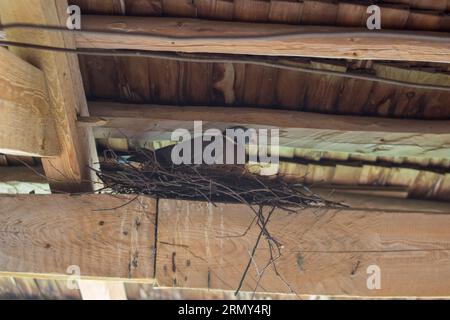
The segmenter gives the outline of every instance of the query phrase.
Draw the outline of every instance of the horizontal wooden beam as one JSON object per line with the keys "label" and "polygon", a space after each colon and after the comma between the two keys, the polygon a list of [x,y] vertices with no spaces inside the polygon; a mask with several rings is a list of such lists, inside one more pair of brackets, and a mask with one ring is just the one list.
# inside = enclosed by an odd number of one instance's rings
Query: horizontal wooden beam
{"label": "horizontal wooden beam", "polygon": [[178,128],[193,129],[193,121],[204,121],[204,129],[215,128],[222,130],[236,125],[255,128],[280,128],[280,145],[292,148],[305,148],[317,150],[369,154],[376,156],[403,156],[433,159],[450,158],[450,134],[448,130],[450,121],[409,120],[320,114],[294,111],[251,108],[203,107],[185,107],[150,105],[136,105],[101,102],[90,102],[89,106],[91,118],[79,118],[79,125],[96,127],[94,131],[96,138],[125,138],[150,141],[171,139],[171,132]]}
{"label": "horizontal wooden beam", "polygon": [[[81,32],[76,35],[76,43],[79,48],[126,49],[199,53],[219,53],[288,56],[302,56],[332,58],[383,60],[397,60],[439,62],[450,63],[450,43],[448,33],[427,33],[396,31],[373,31],[362,29],[331,27],[299,26],[255,23],[224,22],[195,19],[150,17],[96,16],[84,15],[82,21],[83,30],[114,31],[120,32],[124,34],[86,33]],[[145,37],[145,33],[153,35]]]}
{"label": "horizontal wooden beam", "polygon": [[[94,178],[90,169],[98,161],[92,131],[88,128],[77,128],[76,123],[77,115],[88,115],[85,95],[80,72],[76,55],[11,47],[11,51],[43,71],[48,88],[50,109],[55,123],[61,149],[59,154],[55,157],[43,159],[44,170],[53,191],[58,192],[76,192],[89,191],[93,189],[91,182]],[[20,23],[56,26],[66,26],[67,9],[68,5],[66,0],[1,0],[0,5],[0,17],[3,24]],[[74,48],[75,44],[72,35],[52,32],[42,32],[38,30],[27,30],[15,29],[6,31],[7,40],[44,45],[51,45],[66,48]],[[24,126],[27,130],[30,126]],[[32,123],[31,119],[27,120]]]}
{"label": "horizontal wooden beam", "polygon": [[12,166],[4,167],[0,166],[0,182],[9,182],[16,181],[20,182],[41,183],[49,183],[45,177],[42,167],[38,166],[29,167],[21,166],[16,166],[10,167]]}
{"label": "horizontal wooden beam", "polygon": [[450,120],[435,121],[428,120],[395,119],[376,117],[368,117],[341,115],[334,115],[295,111],[256,108],[224,107],[215,107],[211,106],[205,107],[156,105],[126,104],[107,102],[89,102],[89,107],[91,118],[81,118],[81,122],[89,126],[104,126],[120,128],[127,128],[132,125],[134,121],[162,120],[183,121],[189,122],[198,121],[217,123],[229,123],[263,125],[271,127],[288,128],[296,128],[345,131],[353,132],[415,133],[430,134],[449,134]]}
{"label": "horizontal wooden beam", "polygon": [[[246,291],[306,294],[353,297],[446,297],[450,295],[450,210],[443,214],[418,213],[415,209],[392,212],[381,209],[383,205],[388,207],[389,202],[378,202],[379,209],[367,210],[355,210],[307,209],[295,215],[276,210],[267,226],[270,235],[280,243],[280,255],[275,247],[274,252],[276,271],[270,261],[270,251],[267,240],[263,237],[250,265],[249,271],[243,283],[242,290]],[[215,207],[204,203],[161,200],[159,204],[156,273],[159,285],[163,287],[180,287],[236,290],[238,286],[260,232],[259,227],[254,226],[248,230],[254,216],[246,205],[219,205]],[[367,287],[373,269],[380,277],[380,287]]]}
{"label": "horizontal wooden beam", "polygon": [[1,47],[0,52],[0,102],[0,153],[15,155],[43,157],[54,156],[58,155],[60,147],[54,123],[49,105],[49,97],[45,78],[43,72],[16,56],[5,48]]}
{"label": "horizontal wooden beam", "polygon": [[[156,272],[156,280],[159,286],[222,290],[236,290],[259,231],[255,226],[241,236],[250,224],[253,214],[246,205],[220,204],[216,208],[203,202],[160,200],[157,208],[155,199],[130,196],[87,195],[79,196],[56,195],[40,196],[27,195],[23,196],[0,196],[0,246],[0,276],[24,278],[28,277],[67,282],[75,269],[79,267],[81,280],[139,282],[152,283]],[[420,201],[361,196],[335,193],[332,198],[350,206],[342,209],[308,209],[293,215],[277,210],[268,225],[271,235],[283,245],[282,257],[275,263],[281,275],[298,295],[319,294],[347,297],[400,296],[412,297],[449,296],[450,244],[450,204]],[[270,266],[264,274],[257,292],[266,293],[291,293]],[[260,268],[268,261],[266,240],[263,240],[242,289],[245,292],[253,292],[256,278],[255,264]],[[366,270],[369,265],[379,265],[381,272],[381,289],[369,290],[366,286],[368,276]],[[416,279],[412,287],[410,278]]]}
{"label": "horizontal wooden beam", "polygon": [[99,195],[72,196],[64,195],[34,196],[0,196],[0,235],[0,272],[11,272],[71,275],[78,269],[83,277],[148,279],[153,277],[154,236],[156,211],[156,200],[145,198],[132,200],[136,197]]}

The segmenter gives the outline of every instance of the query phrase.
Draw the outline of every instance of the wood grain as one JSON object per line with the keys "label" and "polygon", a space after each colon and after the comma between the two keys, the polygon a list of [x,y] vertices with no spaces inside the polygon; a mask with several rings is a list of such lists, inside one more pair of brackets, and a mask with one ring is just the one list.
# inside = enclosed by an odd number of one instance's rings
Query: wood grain
{"label": "wood grain", "polygon": [[[36,196],[0,196],[0,271],[6,272],[57,274],[67,275],[69,266],[80,266],[81,276],[128,278],[153,278],[154,228],[156,209],[155,200],[141,198],[126,205],[133,197],[122,196],[116,197],[104,195],[69,196],[64,195]],[[118,209],[100,211],[114,208]]]}
{"label": "wood grain", "polygon": [[[181,62],[150,58],[104,57],[82,56],[83,77],[90,90],[89,100],[112,100],[133,103],[184,105],[202,105],[248,107],[268,107],[276,109],[334,113],[352,115],[395,117],[436,120],[450,119],[450,109],[446,103],[450,98],[450,92],[407,87],[373,81],[343,78],[338,76],[328,76],[288,70],[282,70],[249,64],[231,63],[213,63],[211,78],[209,68],[197,62]],[[289,59],[279,59],[279,62],[296,67],[344,72],[362,72],[383,78],[423,84],[450,86],[450,78],[445,65],[435,65],[425,68],[423,63],[388,63],[354,60],[346,62],[327,59]],[[201,88],[202,99],[195,93],[187,95],[183,89],[189,87],[189,79],[202,79]],[[126,75],[130,82],[128,87],[130,94],[125,97],[118,94],[122,89],[121,75]],[[190,74],[206,68],[208,75]],[[136,76],[130,77],[129,70],[134,70]],[[257,84],[264,85],[264,90],[260,89]],[[209,97],[209,101],[204,104],[205,97]],[[149,88],[149,97],[145,88]],[[224,93],[228,98],[224,102]],[[139,81],[131,80],[138,77]]]}
{"label": "wood grain", "polygon": [[[414,120],[394,119],[375,117],[367,117],[332,115],[282,110],[247,108],[202,107],[186,106],[144,105],[103,102],[89,102],[89,106],[91,115],[106,120],[105,126],[123,128],[126,119],[137,120],[167,120],[191,122],[196,121],[223,123],[242,123],[258,125],[265,125],[270,127],[316,129],[329,130],[371,132],[400,133],[443,134],[449,133],[450,120],[438,121]],[[89,119],[79,118],[81,120],[89,122]]]}
{"label": "wood grain", "polygon": [[[383,203],[379,201],[377,210],[306,210],[293,215],[277,211],[268,225],[268,231],[283,245],[282,256],[276,263],[279,273],[297,294],[379,297],[449,296],[450,292],[450,237],[448,233],[450,226],[450,217],[448,207],[446,214],[434,214],[403,210],[403,212],[391,212],[381,209],[383,205],[389,206],[389,202]],[[219,205],[215,207],[202,203],[161,200],[159,208],[158,246],[156,275],[160,286],[176,287],[236,289],[259,231],[255,226],[245,236],[241,236],[252,221],[252,214],[245,205]],[[254,291],[259,273],[268,260],[268,246],[263,238],[242,290]],[[260,282],[257,292],[269,292],[290,293],[289,289],[269,266]],[[366,285],[368,275],[365,270],[371,265],[378,265],[381,269],[381,290],[369,290]]]}
{"label": "wood grain", "polygon": [[48,182],[45,177],[42,167],[38,166],[34,166],[29,168],[24,166],[20,167],[18,165],[14,167],[0,167],[0,182],[8,182],[15,181],[37,183],[46,183]]}
{"label": "wood grain", "polygon": [[126,300],[127,298],[124,283],[120,281],[111,281],[89,280],[83,280],[78,280],[78,286],[83,300]]}
{"label": "wood grain", "polygon": [[0,92],[0,152],[5,154],[43,157],[54,156],[58,155],[60,149],[54,123],[49,105],[49,97],[45,78],[43,72],[19,58],[5,48],[0,48],[0,86],[2,89]]}
{"label": "wood grain", "polygon": [[97,138],[128,138],[152,141],[159,140],[170,140],[172,131],[178,128],[193,129],[193,121],[203,121],[205,130],[209,128],[217,128],[221,130],[238,125],[253,128],[280,128],[280,146],[325,151],[354,153],[365,155],[389,157],[394,156],[417,157],[423,159],[450,159],[448,121],[405,120],[370,117],[345,116],[251,108],[238,108],[202,107],[147,105],[139,105],[99,102],[90,102],[90,111],[94,118],[79,118],[88,125],[99,126],[94,130]]}
{"label": "wood grain", "polygon": [[[30,299],[77,300],[86,299],[86,297],[110,299],[112,298],[121,299],[125,298],[129,300],[237,300],[251,300],[253,295],[251,292],[242,292],[236,297],[233,291],[219,290],[200,290],[181,288],[159,288],[156,284],[146,281],[129,281],[107,280],[103,281],[95,280],[83,280],[85,285],[87,282],[95,290],[82,297],[82,291],[78,288],[74,289],[67,287],[67,280],[57,276],[51,276],[33,275],[27,276],[16,274],[0,274],[0,299]],[[280,294],[256,294],[254,299],[259,300],[265,300],[270,299],[277,300],[286,299],[290,300],[298,298],[294,295]],[[315,297],[303,296],[302,299],[311,299]],[[91,296],[97,292],[97,296]],[[100,288],[104,290],[97,290]]]}
{"label": "wood grain", "polygon": [[[86,101],[77,59],[76,56],[52,52],[18,48],[11,48],[13,52],[26,61],[34,65],[44,72],[47,83],[50,99],[50,109],[56,125],[61,149],[60,154],[56,157],[43,160],[43,165],[53,191],[70,192],[88,191],[93,189],[91,181],[95,180],[89,167],[98,162],[91,128],[77,128],[76,123],[77,115],[88,115]],[[65,26],[66,19],[67,1],[43,0],[5,0],[0,2],[0,12],[2,23],[27,23],[48,25]],[[25,30],[16,29],[6,32],[7,40],[38,44],[74,48],[74,41],[71,35],[52,32],[48,33],[31,30]]]}
{"label": "wood grain", "polygon": [[[367,30],[331,27],[314,27],[283,25],[270,25],[251,23],[212,22],[207,20],[153,17],[149,18],[131,17],[93,16],[85,15],[83,21],[83,28],[89,30],[119,30],[128,34],[108,34],[78,33],[75,37],[78,48],[127,49],[197,53],[223,53],[265,55],[286,56],[307,56],[311,57],[382,60],[402,60],[450,63],[450,46],[447,35],[443,33],[426,33],[441,37],[443,41],[434,41],[423,38],[414,39],[413,37],[426,34],[408,33],[413,39],[405,39],[383,36],[384,30],[376,33],[367,34]],[[272,36],[284,33],[311,33],[309,37],[293,36],[275,39],[265,39],[264,36]],[[342,37],[332,36],[323,38],[319,33],[326,33],[331,36],[336,32],[356,32],[356,34]],[[146,37],[145,33],[180,37],[176,39],[166,39]],[[246,38],[238,39],[242,36],[256,36],[260,38]],[[215,39],[218,35],[226,38]],[[134,35],[141,32],[140,36]]]}
{"label": "wood grain", "polygon": [[[291,24],[316,24],[346,26],[365,27],[368,14],[366,13],[367,7],[374,3],[368,0],[351,1],[307,0],[300,1],[294,0],[253,0],[249,1],[225,0],[197,0],[193,2],[182,0],[165,1],[161,0],[129,0],[122,2],[125,10],[119,8],[119,0],[100,1],[96,0],[72,0],[72,3],[80,5],[85,14],[115,14],[143,16],[161,16],[194,17],[209,19],[243,21],[270,21]],[[433,26],[437,30],[450,31],[449,26],[445,24],[450,4],[445,0],[424,1],[408,0],[394,0],[387,3],[376,3],[381,9],[382,29],[405,29],[409,16],[420,15],[420,19],[415,21],[412,25],[414,29],[420,29],[425,30]],[[432,23],[437,19],[440,23]],[[303,7],[307,8],[303,14]]]}

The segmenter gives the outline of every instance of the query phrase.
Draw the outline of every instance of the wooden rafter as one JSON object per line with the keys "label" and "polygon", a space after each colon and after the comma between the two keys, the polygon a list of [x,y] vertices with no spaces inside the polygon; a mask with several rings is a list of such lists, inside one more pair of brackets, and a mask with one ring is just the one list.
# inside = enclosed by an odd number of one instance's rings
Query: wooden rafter
{"label": "wooden rafter", "polygon": [[297,128],[327,130],[336,130],[350,132],[374,132],[397,133],[449,134],[450,120],[437,121],[393,119],[376,117],[365,117],[323,114],[308,112],[254,108],[206,107],[184,106],[150,105],[116,103],[106,102],[90,102],[89,107],[92,118],[80,118],[88,126],[109,126],[117,128],[126,128],[132,125],[133,121],[146,120],[157,120],[184,121],[188,122],[199,121],[218,123],[241,123],[283,128]]}
{"label": "wooden rafter", "polygon": [[[222,204],[216,208],[204,202],[161,200],[158,207],[153,199],[125,196],[88,195],[73,197],[64,195],[34,196],[0,196],[0,225],[15,229],[16,236],[0,238],[0,274],[12,276],[43,275],[50,279],[66,279],[68,266],[79,265],[83,279],[104,280],[111,279],[152,282],[156,270],[156,280],[160,286],[230,290],[236,289],[259,230],[253,227],[246,235],[239,237],[251,222],[252,213],[246,205]],[[274,237],[284,245],[282,257],[276,262],[281,273],[298,294],[322,294],[348,297],[357,296],[449,296],[450,237],[447,231],[450,223],[450,204],[418,201],[407,201],[379,197],[355,196],[335,193],[332,198],[349,205],[348,209],[307,209],[297,214],[290,214],[280,211],[275,212],[268,229]],[[269,268],[257,292],[288,293],[289,290]],[[368,290],[366,268],[372,264],[378,264],[382,270],[381,290]],[[253,266],[245,282],[243,291],[253,291],[257,274]],[[262,244],[254,260],[262,267],[267,260],[267,248]],[[409,285],[412,276],[417,280],[414,286]]]}
{"label": "wooden rafter", "polygon": [[59,151],[59,143],[49,105],[49,99],[46,81],[43,72],[30,64],[22,60],[4,48],[0,48],[0,100],[0,153],[15,155],[45,157],[58,155]]}
{"label": "wooden rafter", "polygon": [[[450,62],[450,42],[447,33],[416,33],[398,31],[394,34],[383,31],[375,33],[362,29],[330,27],[319,27],[231,22],[225,22],[176,18],[93,16],[85,15],[82,22],[84,30],[116,31],[124,34],[86,33],[79,33],[75,36],[77,48],[126,49],[198,53],[220,53],[289,56],[307,56],[311,57],[383,60],[401,60],[435,62]],[[163,37],[151,37],[136,33],[149,33]],[[277,34],[284,34],[280,38],[275,38]],[[337,33],[346,33],[339,37]],[[174,38],[163,38],[168,36]]]}
{"label": "wooden rafter", "polygon": [[237,108],[140,105],[100,102],[91,102],[89,106],[92,117],[80,118],[80,125],[96,127],[94,131],[96,138],[125,138],[150,141],[171,139],[171,132],[178,128],[193,130],[193,121],[204,121],[204,129],[215,128],[223,130],[230,127],[237,126],[256,128],[280,128],[280,145],[284,147],[310,149],[314,150],[366,154],[374,156],[405,156],[432,159],[441,159],[450,158],[450,144],[449,121],[406,120],[369,117],[330,115],[303,112],[248,108]]}
{"label": "wooden rafter", "polygon": [[[17,48],[10,48],[15,54],[43,71],[47,82],[50,99],[50,109],[55,122],[60,146],[60,152],[57,157],[43,159],[43,165],[53,191],[74,192],[92,190],[90,167],[96,162],[95,143],[90,129],[79,129],[76,125],[77,115],[88,115],[84,91],[78,64],[76,56],[66,54]],[[63,15],[67,8],[67,1],[51,0],[5,0],[0,2],[0,13],[2,23],[26,23],[59,26],[65,26],[65,19]],[[62,47],[74,47],[73,39],[66,34],[40,32],[33,30],[9,30],[6,35],[8,40],[26,42],[44,45],[54,45]]]}
{"label": "wooden rafter", "polygon": [[[293,158],[292,163],[281,162],[279,174],[287,181],[305,177],[305,183],[328,182],[325,188],[314,189],[321,195],[346,205],[341,207],[306,208],[295,215],[277,208],[267,228],[280,245],[279,255],[271,266],[266,234],[254,257],[250,253],[261,230],[253,224],[254,212],[246,205],[183,201],[130,195],[100,195],[0,196],[0,250],[0,293],[38,291],[47,297],[54,297],[53,287],[66,283],[75,267],[81,271],[76,298],[125,299],[129,289],[125,283],[156,285],[167,288],[221,291],[237,289],[246,265],[251,266],[241,290],[258,294],[277,293],[282,297],[289,293],[345,297],[450,297],[450,203],[399,199],[417,194],[447,200],[450,188],[450,175],[444,172],[411,170],[407,173],[367,164],[358,169],[344,165],[326,166],[294,162],[308,150],[340,153],[344,158],[354,153],[378,159],[420,158],[428,164],[450,161],[450,122],[329,115],[266,109],[145,105],[93,102],[87,105],[76,54],[11,47],[10,51],[0,48],[0,86],[7,89],[0,92],[0,153],[43,157],[43,167],[53,191],[88,191],[92,189],[91,168],[96,161],[94,130],[97,138],[166,139],[175,128],[192,128],[193,121],[203,120],[208,127],[223,129],[237,125],[281,129],[281,143],[285,158]],[[360,29],[209,21],[192,19],[83,16],[83,29],[120,31],[127,34],[49,32],[41,30],[8,30],[7,40],[66,48],[129,49],[159,51],[319,57],[343,59],[404,60],[450,63],[449,34],[398,32],[388,36],[386,31],[368,33]],[[1,23],[27,23],[64,26],[67,0],[0,0]],[[373,68],[379,77],[411,80],[412,74],[376,63]],[[380,267],[381,287],[374,291],[367,287],[370,266]],[[444,70],[439,77],[425,78],[420,70],[412,80],[440,85],[449,80]],[[12,170],[17,178],[24,169],[0,169],[0,182],[9,180]],[[140,73],[123,80],[138,83],[144,78],[146,89],[148,77]],[[274,37],[279,33],[312,33],[307,36]],[[266,2],[259,10],[269,13],[273,4]],[[253,6],[255,1],[241,0],[237,6]],[[136,32],[152,32],[160,37],[137,35]],[[202,81],[190,81],[192,92]],[[315,2],[307,0],[307,10],[313,10]],[[336,37],[336,32],[352,32],[344,37]],[[340,184],[340,190],[331,189],[334,183]],[[413,3],[417,1],[398,0],[392,2]],[[126,13],[126,4],[121,2],[121,10]],[[190,11],[195,4],[184,4]],[[387,187],[399,184],[402,188]]]}

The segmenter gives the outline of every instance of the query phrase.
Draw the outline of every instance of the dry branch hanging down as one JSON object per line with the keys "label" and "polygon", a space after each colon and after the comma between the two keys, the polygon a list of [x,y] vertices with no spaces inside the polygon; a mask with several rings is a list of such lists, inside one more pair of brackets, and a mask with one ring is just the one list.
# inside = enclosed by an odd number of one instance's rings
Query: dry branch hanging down
{"label": "dry branch hanging down", "polygon": [[111,150],[106,150],[104,160],[101,164],[102,170],[96,172],[106,188],[115,193],[125,194],[148,195],[160,198],[206,201],[211,203],[224,202],[242,203],[250,206],[257,205],[273,207],[293,212],[308,207],[342,207],[342,205],[327,200],[316,194],[303,184],[286,182],[281,177],[266,177],[248,172],[243,165],[174,165],[153,151],[145,149],[137,149],[125,157],[118,155]]}
{"label": "dry branch hanging down", "polygon": [[[288,183],[280,177],[266,177],[251,173],[246,170],[244,165],[175,165],[161,152],[144,149],[138,149],[126,155],[119,155],[109,149],[104,152],[104,159],[101,165],[102,170],[95,172],[110,192],[121,194],[147,195],[158,198],[164,198],[205,201],[213,205],[217,202],[229,202],[245,204],[254,212],[255,216],[243,236],[255,225],[261,230],[251,251],[248,263],[237,286],[235,294],[239,293],[243,285],[261,240],[267,241],[269,249],[269,261],[258,272],[256,285],[253,291],[255,293],[267,268],[272,267],[276,275],[292,293],[296,293],[290,285],[278,271],[276,263],[281,256],[283,246],[268,230],[269,221],[275,209],[279,209],[294,213],[309,207],[343,207],[343,205],[325,199],[311,191],[307,186],[299,183]],[[264,213],[266,207],[268,212]]]}

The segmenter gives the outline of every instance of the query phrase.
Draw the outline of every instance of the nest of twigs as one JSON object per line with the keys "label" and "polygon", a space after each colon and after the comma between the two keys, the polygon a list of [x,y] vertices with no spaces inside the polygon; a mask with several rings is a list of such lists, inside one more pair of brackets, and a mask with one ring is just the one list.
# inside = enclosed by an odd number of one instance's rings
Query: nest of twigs
{"label": "nest of twigs", "polygon": [[279,177],[266,177],[251,173],[242,165],[174,165],[159,157],[157,152],[145,149],[138,149],[125,156],[117,154],[110,150],[104,152],[104,159],[101,163],[102,170],[96,172],[106,188],[115,193],[126,194],[146,195],[161,198],[208,201],[213,204],[217,202],[234,203],[241,203],[249,205],[269,206],[290,211],[294,211],[308,207],[336,206],[337,204],[326,200],[301,183],[290,183]]}
{"label": "nest of twigs", "polygon": [[[139,149],[130,153],[119,155],[109,149],[104,152],[104,159],[101,163],[101,171],[96,171],[105,188],[114,193],[124,194],[145,195],[160,198],[207,201],[213,205],[217,202],[240,203],[247,205],[256,214],[243,235],[255,224],[260,231],[238,285],[235,294],[238,294],[242,287],[260,242],[264,239],[268,242],[269,259],[259,275],[254,292],[256,292],[264,272],[271,265],[278,278],[284,283],[291,293],[296,293],[278,270],[276,263],[282,255],[283,245],[273,237],[267,228],[268,223],[275,209],[280,209],[290,212],[297,212],[308,207],[342,207],[342,205],[329,201],[314,193],[305,185],[298,183],[290,183],[279,177],[267,177],[250,173],[244,165],[174,165],[168,156],[170,149],[154,151],[143,149]],[[268,211],[263,209],[269,207]]]}

